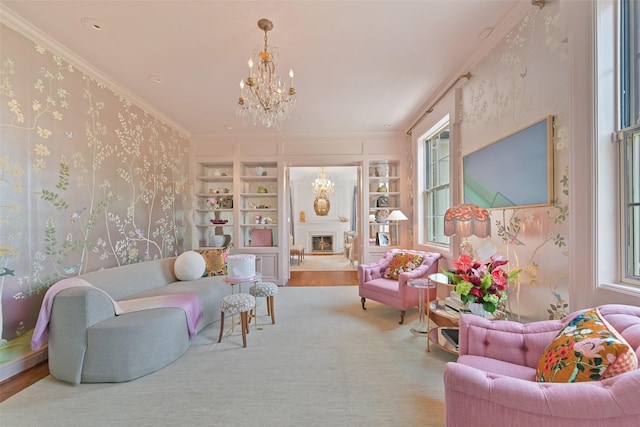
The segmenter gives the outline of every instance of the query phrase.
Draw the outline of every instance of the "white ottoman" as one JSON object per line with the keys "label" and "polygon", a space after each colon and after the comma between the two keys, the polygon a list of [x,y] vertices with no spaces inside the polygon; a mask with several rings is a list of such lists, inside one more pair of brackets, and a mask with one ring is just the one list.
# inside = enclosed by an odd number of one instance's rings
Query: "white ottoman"
{"label": "white ottoman", "polygon": [[240,314],[243,342],[243,347],[246,347],[246,335],[249,331],[249,313],[255,306],[255,299],[252,295],[241,293],[225,296],[220,302],[221,317],[219,341],[220,343],[223,335],[225,312],[232,315]]}
{"label": "white ottoman", "polygon": [[265,297],[267,304],[267,314],[271,316],[272,324],[275,324],[274,305],[274,297],[278,291],[278,286],[271,282],[259,282],[255,286],[251,286],[249,290],[250,294],[257,298],[258,297]]}

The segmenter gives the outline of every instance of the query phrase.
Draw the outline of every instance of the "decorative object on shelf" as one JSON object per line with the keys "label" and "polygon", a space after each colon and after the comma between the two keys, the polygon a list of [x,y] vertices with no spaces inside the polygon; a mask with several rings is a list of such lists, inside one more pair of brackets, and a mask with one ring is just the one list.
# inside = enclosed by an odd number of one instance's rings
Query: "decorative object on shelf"
{"label": "decorative object on shelf", "polygon": [[257,193],[265,194],[269,192],[268,191],[267,188],[263,186],[259,186],[257,190]]}
{"label": "decorative object on shelf", "polygon": [[213,247],[223,247],[227,238],[223,235],[212,235],[209,244]]}
{"label": "decorative object on shelf", "polygon": [[219,177],[217,176],[222,176],[222,174],[220,170],[219,169],[215,169],[213,172],[213,176]]}
{"label": "decorative object on shelf", "polygon": [[253,247],[264,247],[273,245],[272,238],[272,233],[271,229],[253,229],[251,232],[251,241],[250,245]]}
{"label": "decorative object on shelf", "polygon": [[506,302],[508,285],[516,281],[521,270],[517,269],[507,272],[500,267],[509,262],[498,254],[494,254],[489,261],[483,262],[474,259],[462,253],[458,260],[453,261],[454,270],[442,270],[442,273],[452,280],[455,285],[454,290],[460,297],[463,303],[478,303],[482,305],[484,310],[490,313],[494,313],[498,307]]}
{"label": "decorative object on shelf", "polygon": [[215,225],[222,225],[227,223],[229,221],[226,219],[211,219],[210,222]]}
{"label": "decorative object on shelf", "polygon": [[468,204],[462,204],[450,208],[446,211],[444,219],[444,235],[449,236],[456,235],[464,239],[460,245],[460,254],[464,254],[470,257],[475,257],[475,252],[471,243],[469,242],[468,237],[475,235],[479,237],[488,237],[491,233],[491,220],[487,210],[476,205]]}
{"label": "decorative object on shelf", "polygon": [[339,216],[339,221],[342,222],[348,222],[349,220],[348,218],[343,216]]}
{"label": "decorative object on shelf", "polygon": [[304,223],[306,220],[306,215],[304,211],[302,209],[299,214],[299,222]]}
{"label": "decorative object on shelf", "polygon": [[386,223],[389,215],[389,211],[385,209],[380,210],[376,211],[375,217],[375,221],[378,223]]}
{"label": "decorative object on shelf", "polygon": [[209,209],[215,209],[219,208],[219,202],[217,198],[213,197],[212,198],[208,198],[206,201],[206,203]]}
{"label": "decorative object on shelf", "polygon": [[220,203],[221,203],[221,207],[225,209],[229,209],[233,208],[233,198],[232,196],[228,196],[226,197],[222,197]]}
{"label": "decorative object on shelf", "polygon": [[388,192],[388,189],[386,185],[385,184],[381,184],[383,185],[380,185],[376,191],[379,192]]}
{"label": "decorative object on shelf", "polygon": [[395,224],[395,233],[396,243],[394,244],[398,245],[399,233],[399,221],[403,221],[408,220],[408,217],[400,210],[393,210],[389,215],[386,220]]}
{"label": "decorative object on shelf", "polygon": [[[254,52],[257,70],[254,71],[254,60],[249,58],[249,74],[247,78],[240,81],[240,94],[236,114],[242,117],[245,125],[249,123],[255,125],[259,122],[266,127],[274,127],[281,129],[284,121],[289,117],[296,100],[296,92],[293,86],[293,80],[294,74],[292,68],[289,72],[290,81],[288,90],[281,78],[277,73],[275,55],[268,44],[267,33],[273,29],[273,23],[267,19],[260,19],[257,26],[264,31],[264,51]],[[245,95],[245,85],[247,90]]]}
{"label": "decorative object on shelf", "polygon": [[255,168],[256,174],[256,176],[267,176],[267,171],[262,167],[257,167]]}
{"label": "decorative object on shelf", "polygon": [[386,196],[381,196],[376,199],[376,207],[385,207],[385,208],[389,206],[389,198]]}
{"label": "decorative object on shelf", "polygon": [[314,210],[317,216],[326,216],[328,213],[330,209],[330,202],[328,198],[324,197],[316,197],[314,201]]}
{"label": "decorative object on shelf", "polygon": [[389,234],[385,232],[378,232],[376,236],[376,241],[377,245],[382,246],[389,246],[390,241],[389,236]]}
{"label": "decorative object on shelf", "polygon": [[255,215],[254,219],[256,224],[260,224],[262,220],[262,215]]}

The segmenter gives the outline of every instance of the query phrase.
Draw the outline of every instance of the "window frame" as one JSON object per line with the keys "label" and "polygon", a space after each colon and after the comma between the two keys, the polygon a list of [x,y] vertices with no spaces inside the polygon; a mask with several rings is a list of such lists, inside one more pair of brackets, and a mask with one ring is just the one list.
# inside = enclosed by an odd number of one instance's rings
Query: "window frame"
{"label": "window frame", "polygon": [[[421,201],[424,211],[422,229],[420,241],[427,244],[436,245],[450,245],[450,238],[444,235],[444,214],[450,205],[451,197],[451,127],[450,118],[448,113],[418,139],[422,149],[423,177],[421,185]],[[445,130],[449,133],[447,153],[434,160],[431,155],[434,151],[434,138],[439,138]],[[442,176],[442,164],[446,161],[447,182],[430,183],[435,175]],[[446,194],[446,205],[443,211],[431,202],[435,199],[441,199],[443,190]],[[433,232],[433,225],[441,227],[442,233]],[[442,224],[439,224],[438,217],[442,217]]]}
{"label": "window frame", "polygon": [[617,104],[618,124],[618,141],[620,153],[620,221],[621,225],[620,236],[620,277],[622,283],[640,288],[640,229],[640,170],[640,144],[639,140],[640,126],[639,112],[640,97],[638,93],[639,77],[640,70],[636,53],[640,44],[640,8],[636,2],[623,0],[618,3],[619,8],[617,13],[619,22],[616,37],[619,43],[618,56],[618,100]]}

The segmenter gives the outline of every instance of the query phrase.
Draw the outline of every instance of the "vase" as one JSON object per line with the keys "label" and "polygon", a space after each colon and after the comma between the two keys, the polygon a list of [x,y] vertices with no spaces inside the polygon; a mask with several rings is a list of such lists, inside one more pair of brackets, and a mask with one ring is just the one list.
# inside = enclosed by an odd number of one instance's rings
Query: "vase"
{"label": "vase", "polygon": [[472,314],[483,317],[488,317],[492,314],[483,308],[483,304],[480,303],[470,302],[467,305]]}
{"label": "vase", "polygon": [[212,235],[210,239],[210,246],[217,247],[223,247],[227,239],[224,235]]}

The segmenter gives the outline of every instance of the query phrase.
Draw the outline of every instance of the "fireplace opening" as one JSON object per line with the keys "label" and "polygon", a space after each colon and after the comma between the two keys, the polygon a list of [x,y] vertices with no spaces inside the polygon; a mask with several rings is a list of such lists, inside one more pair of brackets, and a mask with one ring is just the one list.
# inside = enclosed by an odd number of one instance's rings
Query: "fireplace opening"
{"label": "fireplace opening", "polygon": [[333,253],[334,249],[333,243],[333,235],[312,235],[311,237],[312,249],[311,253]]}

